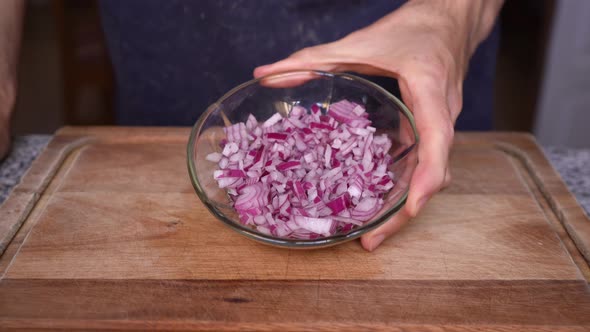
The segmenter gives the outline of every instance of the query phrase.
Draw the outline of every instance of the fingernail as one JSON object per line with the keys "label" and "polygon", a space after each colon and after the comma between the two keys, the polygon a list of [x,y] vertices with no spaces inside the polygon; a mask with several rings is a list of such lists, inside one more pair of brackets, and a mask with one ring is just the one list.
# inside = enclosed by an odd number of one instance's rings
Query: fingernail
{"label": "fingernail", "polygon": [[385,238],[385,234],[377,234],[379,235],[375,235],[371,241],[371,243],[369,249],[371,252],[375,249],[383,242]]}
{"label": "fingernail", "polygon": [[263,74],[264,70],[270,65],[261,65],[263,66],[258,66],[260,67],[255,68],[254,72],[253,72],[255,76],[261,76],[261,71]]}

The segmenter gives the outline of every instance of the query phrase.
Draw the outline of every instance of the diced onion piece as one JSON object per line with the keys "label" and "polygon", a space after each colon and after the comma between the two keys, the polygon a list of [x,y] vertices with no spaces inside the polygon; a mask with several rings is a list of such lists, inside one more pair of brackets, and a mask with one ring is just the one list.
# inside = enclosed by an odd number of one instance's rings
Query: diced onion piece
{"label": "diced onion piece", "polygon": [[216,162],[216,163],[220,161],[223,155],[220,153],[214,152],[207,155],[206,158],[207,161]]}
{"label": "diced onion piece", "polygon": [[279,113],[275,113],[275,114],[265,121],[262,126],[263,128],[267,128],[272,126],[279,122],[282,118],[282,117]]}
{"label": "diced onion piece", "polygon": [[332,235],[335,229],[335,223],[332,219],[328,218],[317,218],[301,216],[294,216],[293,218],[298,226],[301,228],[317,234],[322,234],[320,235],[328,236]]}

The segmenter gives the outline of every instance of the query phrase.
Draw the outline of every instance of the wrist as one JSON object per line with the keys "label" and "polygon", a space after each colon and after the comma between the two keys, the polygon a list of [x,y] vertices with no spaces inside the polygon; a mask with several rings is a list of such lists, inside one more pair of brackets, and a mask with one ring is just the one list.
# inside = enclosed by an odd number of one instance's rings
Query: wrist
{"label": "wrist", "polygon": [[465,33],[465,37],[467,41],[467,48],[471,55],[480,43],[488,36],[492,29],[496,19],[503,4],[504,0],[444,0],[443,3],[446,11],[459,29]]}

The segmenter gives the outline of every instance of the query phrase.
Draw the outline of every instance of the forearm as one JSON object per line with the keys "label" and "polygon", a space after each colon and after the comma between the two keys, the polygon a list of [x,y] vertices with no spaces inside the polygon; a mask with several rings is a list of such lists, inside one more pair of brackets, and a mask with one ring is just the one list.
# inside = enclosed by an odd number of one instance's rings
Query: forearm
{"label": "forearm", "polygon": [[1,0],[0,3],[0,117],[5,118],[0,120],[4,120],[9,119],[16,97],[17,71],[24,9],[24,0]]}

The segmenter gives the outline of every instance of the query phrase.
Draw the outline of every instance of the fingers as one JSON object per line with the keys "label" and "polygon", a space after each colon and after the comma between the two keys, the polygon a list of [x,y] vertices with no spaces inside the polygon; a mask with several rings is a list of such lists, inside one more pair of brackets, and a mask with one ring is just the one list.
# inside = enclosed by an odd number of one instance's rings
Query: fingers
{"label": "fingers", "polygon": [[[362,74],[371,75],[391,76],[395,78],[395,73],[389,72],[383,69],[353,61],[351,56],[346,56],[348,53],[340,51],[338,56],[332,55],[335,44],[328,44],[309,48],[297,52],[285,59],[271,64],[258,67],[255,69],[253,74],[255,78],[263,78],[260,82],[261,85],[275,88],[288,88],[298,86],[318,77],[318,74],[312,73],[294,73],[291,75],[275,75],[282,73],[293,71],[310,70],[330,72],[346,71],[350,71]],[[276,76],[265,77],[269,75],[274,75]]]}
{"label": "fingers", "polygon": [[272,74],[289,71],[298,70],[310,70],[333,71],[337,68],[336,61],[331,61],[326,57],[328,50],[319,50],[317,49],[323,46],[318,46],[301,50],[293,54],[287,58],[277,62],[255,68],[254,73],[253,73],[256,78]]}
{"label": "fingers", "polygon": [[366,234],[361,237],[361,243],[364,249],[370,252],[374,250],[387,238],[391,235],[395,233],[404,225],[409,221],[410,217],[405,207],[404,207],[386,223],[377,229],[370,232]]}
{"label": "fingers", "polygon": [[356,57],[356,50],[343,41],[336,42],[303,49],[280,61],[255,68],[254,73],[255,78],[283,72],[299,70],[314,70],[332,72],[338,72],[349,71],[369,75],[397,77],[397,73],[372,64],[368,59]]}
{"label": "fingers", "polygon": [[412,177],[407,204],[410,216],[415,217],[432,195],[440,190],[444,185],[447,172],[449,151],[452,145],[454,133],[453,124],[449,112],[443,86],[428,76],[407,84],[413,94],[414,113],[417,127],[421,140],[418,151],[419,163]]}
{"label": "fingers", "polygon": [[421,139],[418,149],[419,162],[410,182],[410,190],[405,207],[389,221],[379,228],[363,236],[361,242],[364,248],[370,252],[382,243],[384,239],[396,232],[411,218],[417,216],[420,211],[431,197],[442,188],[450,183],[451,177],[448,167],[449,152],[452,144],[454,131],[446,100],[444,84],[440,84],[430,77],[418,77],[412,81],[402,80],[400,86],[405,100],[409,100],[408,104],[412,105],[418,131]]}
{"label": "fingers", "polygon": [[258,82],[263,86],[273,88],[290,88],[299,86],[311,80],[316,79],[324,77],[323,76],[314,72],[308,71],[310,72],[293,72],[282,74],[269,76],[265,76]]}
{"label": "fingers", "polygon": [[[371,252],[377,248],[385,239],[398,232],[411,218],[406,206],[404,207],[386,223],[377,229],[366,234],[361,237],[361,244],[364,249]],[[444,180],[443,188],[448,186],[451,181],[450,169],[447,167]]]}

